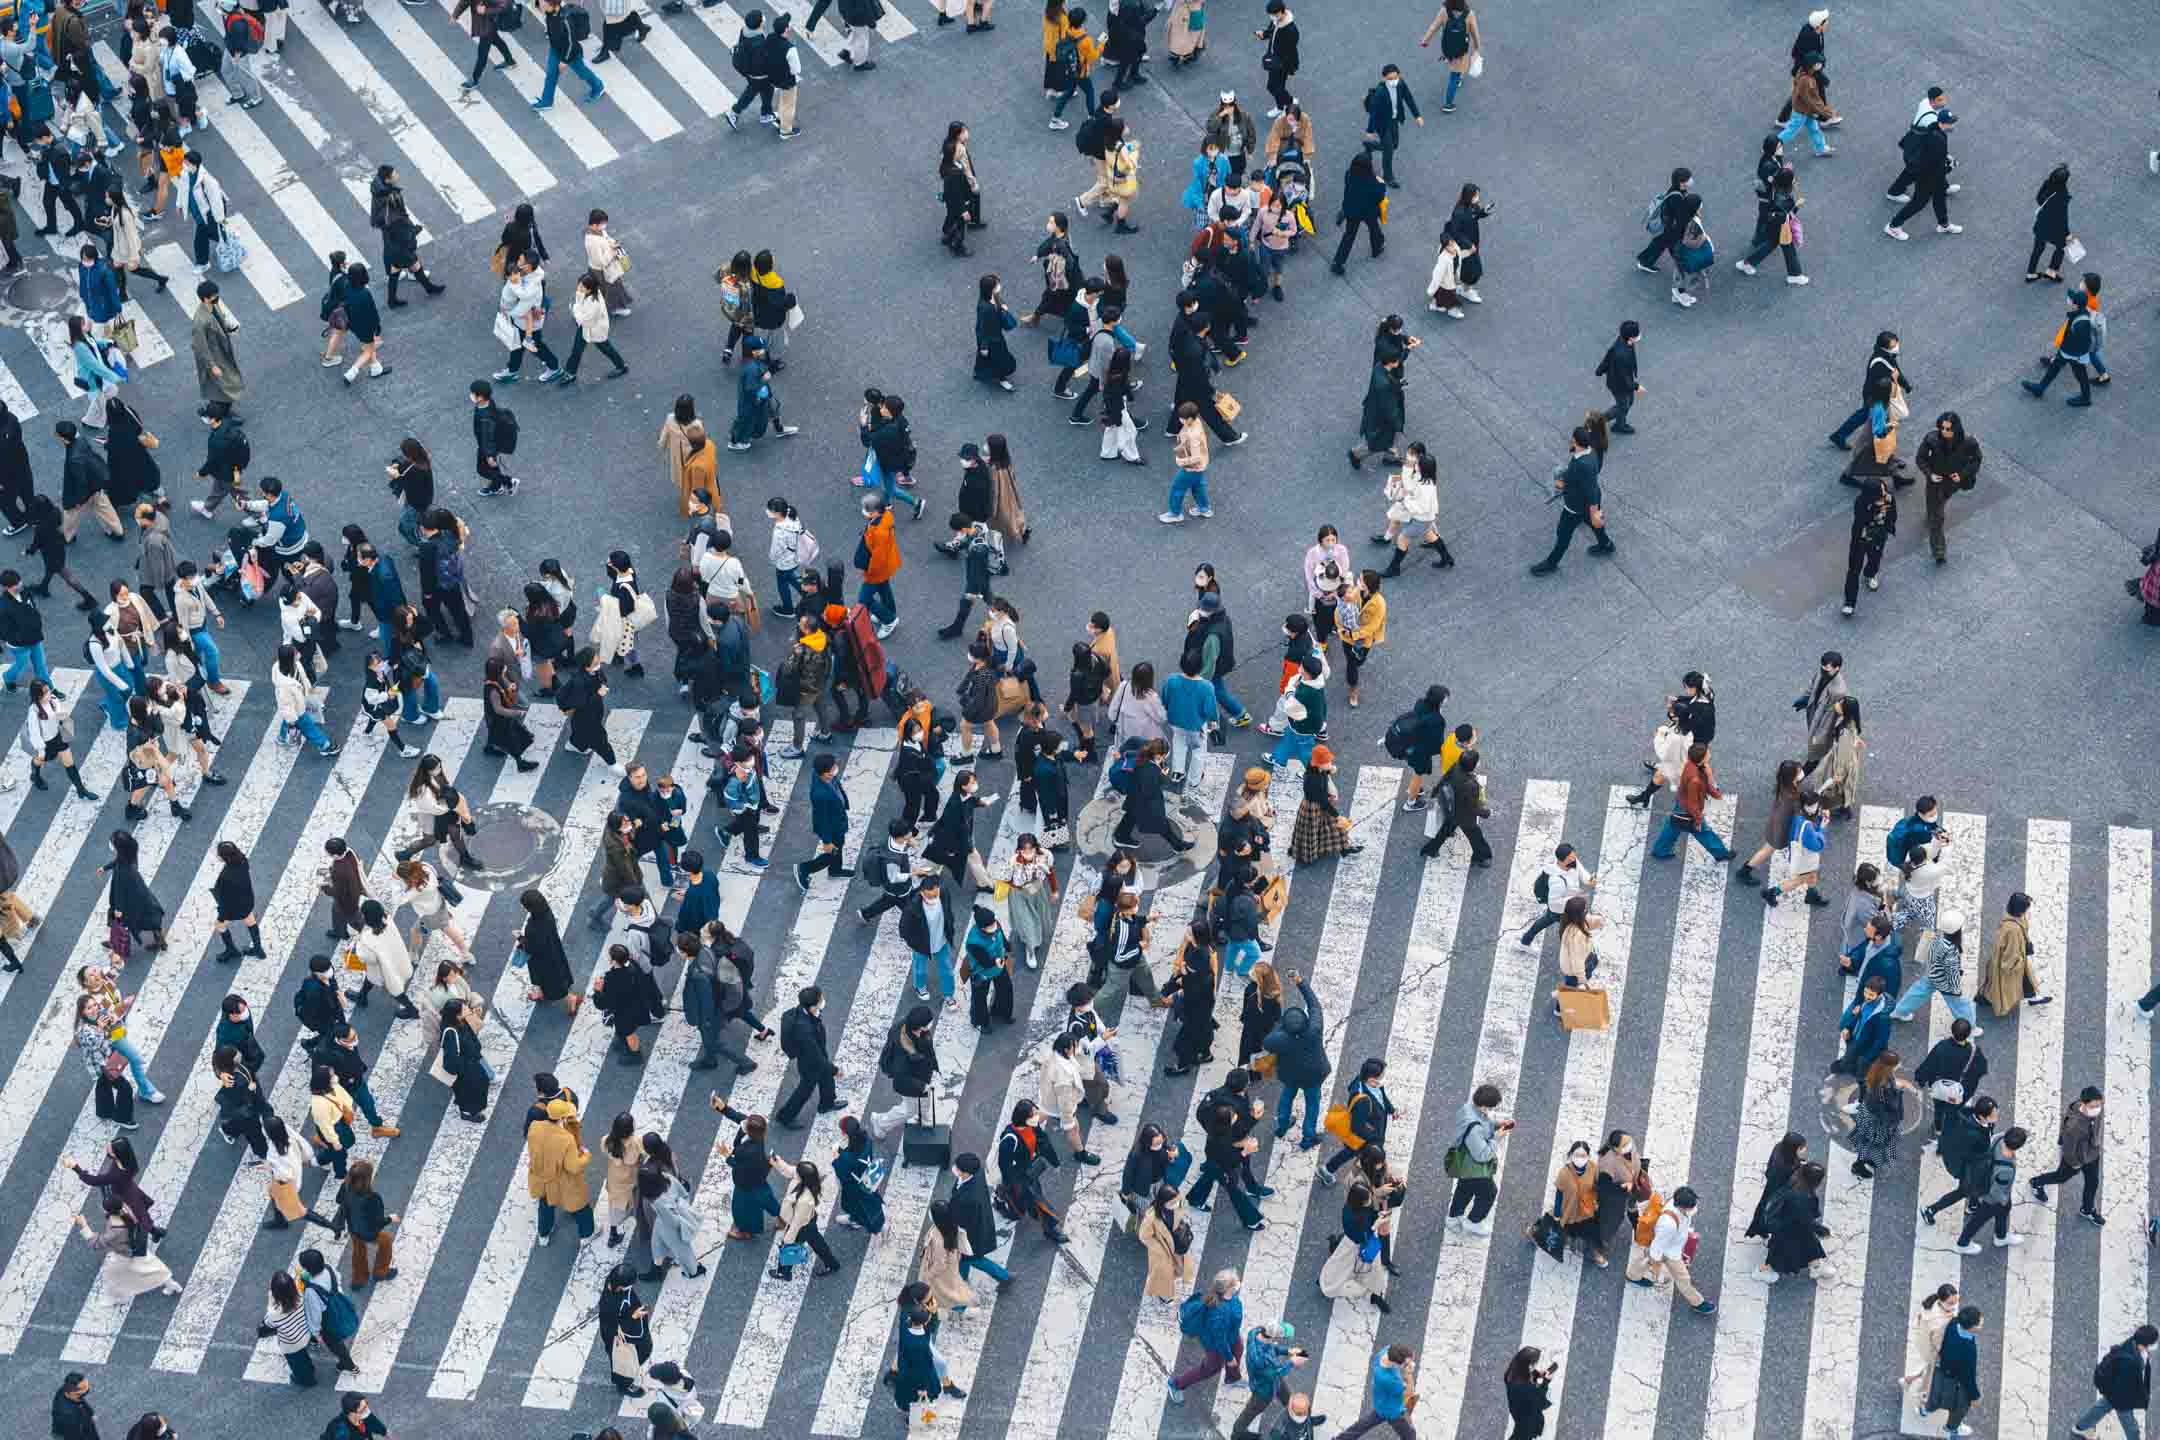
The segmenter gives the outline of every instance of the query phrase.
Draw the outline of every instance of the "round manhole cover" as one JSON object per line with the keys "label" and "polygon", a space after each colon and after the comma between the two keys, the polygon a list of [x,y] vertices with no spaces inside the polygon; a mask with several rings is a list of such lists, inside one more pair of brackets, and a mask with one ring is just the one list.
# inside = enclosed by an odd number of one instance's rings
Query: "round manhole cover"
{"label": "round manhole cover", "polygon": [[[1189,877],[1214,857],[1213,832],[1217,817],[1206,812],[1196,801],[1174,792],[1165,792],[1172,826],[1193,845],[1184,853],[1173,848],[1162,836],[1150,833],[1139,834],[1135,858],[1150,874],[1150,890],[1160,890]],[[1079,813],[1073,826],[1073,843],[1081,855],[1098,865],[1105,863],[1115,845],[1115,830],[1124,813],[1124,798],[1111,793],[1091,801]]]}
{"label": "round manhole cover", "polygon": [[554,818],[531,806],[511,803],[495,803],[474,808],[474,831],[466,837],[466,846],[478,868],[455,867],[454,855],[438,856],[438,861],[450,864],[458,886],[493,891],[518,891],[537,883],[554,869],[562,849],[561,827]]}
{"label": "round manhole cover", "polygon": [[[1853,1135],[1859,1111],[1859,1081],[1854,1077],[1840,1073],[1824,1077],[1818,1089],[1822,1130],[1832,1143],[1846,1150],[1853,1150]],[[1924,1096],[1908,1097],[1899,1134],[1909,1135],[1925,1127],[1931,1130],[1933,1101]],[[1910,1071],[1901,1065],[1896,1072],[1900,1078],[1911,1080]]]}
{"label": "round manhole cover", "polygon": [[54,310],[73,304],[76,298],[76,289],[69,279],[45,270],[29,270],[10,283],[7,290],[7,303],[19,309],[30,310]]}

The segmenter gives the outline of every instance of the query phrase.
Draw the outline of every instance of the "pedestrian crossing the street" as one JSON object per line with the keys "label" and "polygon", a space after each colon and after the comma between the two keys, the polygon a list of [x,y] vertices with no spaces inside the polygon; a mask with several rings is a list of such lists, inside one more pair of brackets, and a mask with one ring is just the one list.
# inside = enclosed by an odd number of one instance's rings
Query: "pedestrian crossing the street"
{"label": "pedestrian crossing the street", "polygon": [[[599,68],[605,94],[588,103],[582,82],[566,71],[553,104],[537,112],[548,51],[535,12],[523,29],[502,35],[516,63],[508,70],[484,69],[482,85],[467,89],[474,45],[466,19],[452,20],[453,0],[435,7],[369,6],[365,26],[348,30],[321,5],[293,6],[283,53],[247,58],[268,104],[243,110],[220,82],[205,74],[198,85],[205,126],[184,138],[226,190],[232,210],[227,229],[246,248],[237,275],[217,277],[236,313],[277,312],[317,297],[327,257],[336,251],[376,269],[377,243],[362,227],[377,166],[396,164],[424,244],[448,229],[504,217],[520,201],[554,193],[646,144],[668,141],[715,120],[735,102],[740,82],[729,59],[748,5],[729,0],[690,4],[678,15],[647,7],[648,35]],[[21,420],[46,411],[64,417],[78,397],[66,341],[66,316],[81,309],[73,299],[54,311],[0,305],[0,399]],[[130,371],[158,365],[187,348],[185,331],[196,306],[192,226],[176,184],[163,221],[142,224],[146,263],[174,281],[162,296],[136,278],[127,309],[139,340]],[[802,33],[811,0],[764,8],[793,15],[804,63],[841,68],[845,29],[829,11],[814,32]],[[15,150],[0,171],[23,181],[24,240],[33,250],[43,188]],[[127,66],[106,32],[92,52],[125,108]],[[82,238],[63,228],[45,240],[70,288]],[[881,45],[910,40],[918,29],[894,2],[876,27]],[[111,162],[141,213],[152,197],[138,193],[131,146]],[[128,134],[120,114],[108,106],[105,122],[116,137]]]}
{"label": "pedestrian crossing the street", "polygon": [[[1401,813],[1399,768],[1346,762],[1338,781],[1363,849],[1290,874],[1288,905],[1264,933],[1278,971],[1303,973],[1322,1007],[1331,1104],[1367,1056],[1383,1059],[1396,1115],[1387,1150],[1409,1193],[1394,1223],[1389,1310],[1315,1286],[1346,1190],[1315,1180],[1335,1141],[1305,1151],[1261,1125],[1262,1231],[1191,1212],[1196,1284],[1239,1270],[1247,1325],[1289,1318],[1310,1358],[1290,1378],[1339,1427],[1362,1411],[1373,1357],[1395,1342],[1417,1351],[1421,1436],[1499,1434],[1501,1367],[1520,1345],[1564,1354],[1552,1435],[1751,1436],[1931,1433],[1896,1392],[1915,1298],[1950,1280],[1990,1315],[1982,1372],[2017,1402],[1973,1415],[1981,1436],[2025,1440],[2060,1434],[2087,1400],[2078,1371],[2145,1316],[2152,1034],[2133,1004],[2154,982],[2152,832],[2082,819],[1991,814],[1971,796],[1951,815],[1941,906],[1965,912],[1965,993],[1976,994],[2007,897],[2027,893],[2039,988],[2054,1003],[1982,1016],[1988,1093],[2036,1137],[2020,1172],[2017,1247],[1964,1257],[1949,1249],[1959,1211],[1926,1228],[1917,1210],[1950,1184],[1925,1142],[1928,1104],[1911,1104],[1902,1146],[1871,1182],[1855,1176],[1820,1090],[1846,988],[1835,967],[1836,919],[1790,897],[1769,909],[1696,844],[1669,862],[1650,853],[1658,821],[1594,775],[1493,782],[1495,864],[1474,869],[1461,839],[1428,863],[1413,854],[1436,816]],[[840,1273],[775,1279],[776,1238],[726,1243],[732,1185],[707,1095],[768,1115],[795,1078],[776,1045],[752,1044],[755,1071],[694,1073],[700,1038],[675,1001],[637,1068],[610,1064],[611,1031],[595,1010],[536,1006],[508,957],[528,884],[554,909],[581,987],[599,976],[612,932],[585,924],[618,772],[563,747],[561,716],[535,709],[537,771],[485,754],[478,704],[456,699],[418,736],[479,810],[546,816],[546,862],[500,885],[468,877],[453,913],[488,1012],[481,1046],[497,1078],[485,1123],[462,1121],[430,1083],[427,1030],[381,1001],[354,1013],[375,1099],[398,1136],[359,1134],[394,1212],[399,1279],[357,1292],[356,1374],[338,1383],[452,1424],[460,1406],[510,1407],[591,1430],[642,1407],[615,1394],[590,1316],[620,1251],[595,1162],[595,1242],[539,1247],[518,1123],[540,1070],[580,1095],[590,1149],[619,1110],[670,1138],[701,1222],[705,1272],[643,1285],[654,1353],[694,1374],[719,1432],[854,1437],[888,1431],[895,1292],[915,1276],[929,1209],[952,1185],[946,1172],[891,1162],[881,1236],[831,1229]],[[268,686],[235,682],[214,713],[228,786],[177,767],[185,824],[155,798],[136,831],[143,876],[166,910],[168,945],[127,967],[128,1031],[165,1098],[139,1108],[133,1141],[181,1295],[118,1295],[72,1232],[89,1194],[58,1162],[92,1163],[111,1136],[73,1052],[75,970],[104,956],[105,856],[124,756],[92,705],[74,704],[81,775],[98,802],[33,789],[8,706],[0,820],[24,868],[15,892],[40,919],[0,992],[0,1350],[18,1366],[119,1366],[247,1386],[286,1384],[282,1355],[255,1337],[268,1277],[309,1245],[342,1256],[324,1231],[264,1233],[265,1182],[216,1132],[211,1028],[225,994],[247,1001],[270,1059],[265,1093],[298,1135],[309,1065],[289,1003],[310,955],[324,952],[323,841],[346,837],[377,896],[393,894],[393,852],[419,840],[406,760],[358,721],[333,760],[281,743]],[[1121,1064],[1114,1119],[1087,1123],[1101,1169],[1052,1171],[1048,1192],[1070,1239],[1055,1252],[1033,1224],[1001,1237],[993,1255],[1015,1278],[944,1321],[939,1344],[957,1386],[917,1429],[947,1435],[1151,1439],[1209,1422],[1225,1433],[1251,1392],[1203,1380],[1174,1403],[1165,1381],[1195,1361],[1173,1301],[1148,1298],[1117,1180],[1142,1123],[1202,1148],[1194,1104],[1235,1062],[1243,982],[1224,977],[1214,1052],[1189,1076],[1164,1075],[1178,1020],[1110,986],[1102,1001]],[[691,845],[716,858],[722,921],[757,948],[755,1009],[771,1026],[807,984],[825,987],[842,1103],[860,1117],[896,1104],[876,1058],[914,989],[895,914],[853,924],[868,887],[818,875],[799,893],[784,865],[809,853],[807,759],[770,762],[770,872],[714,838],[713,763],[671,710],[611,712],[610,739],[683,787]],[[1620,1128],[1638,1137],[1658,1190],[1698,1189],[1696,1283],[1719,1307],[1704,1317],[1610,1269],[1543,1257],[1520,1239],[1571,1144]],[[942,1011],[936,1103],[958,1150],[987,1155],[1015,1101],[1037,1098],[1042,1052],[1083,976],[1101,855],[1070,857],[1041,970],[1017,970],[1017,1024],[985,1034]],[[1535,875],[1565,838],[1595,873],[1596,946],[1611,1028],[1562,1032],[1551,1018],[1558,934],[1524,945]],[[1765,1285],[1747,1229],[1771,1146],[1792,1129],[1827,1167],[1828,1274]],[[1499,1085],[1511,1118],[1491,1235],[1443,1227],[1455,1113],[1479,1083]],[[2107,1092],[2100,1230],[2030,1201],[2023,1181],[2051,1166],[2062,1107],[2087,1083]],[[849,864],[884,837],[898,737],[872,727],[839,752]],[[213,896],[222,839],[250,856],[266,954],[218,964]],[[1165,977],[1210,874],[1179,862],[1140,871],[1155,971]],[[1857,859],[1880,859],[1897,810],[1871,804],[1834,828],[1820,883],[1837,907]],[[994,876],[1037,822],[987,763],[979,841]],[[1737,790],[1709,806],[1708,823],[1744,854],[1761,824],[1758,795]],[[1240,763],[1217,753],[1193,768],[1185,814],[1218,814]],[[806,1114],[806,1131],[775,1131],[775,1153],[828,1163],[839,1116]],[[1950,1026],[1940,999],[1893,1039],[1908,1071]],[[1275,853],[1287,852],[1301,788],[1294,768],[1272,781]],[[453,943],[438,931],[413,956],[424,986]],[[303,1197],[326,1214],[336,1181],[311,1167]],[[92,677],[63,670],[58,687],[78,698]]]}

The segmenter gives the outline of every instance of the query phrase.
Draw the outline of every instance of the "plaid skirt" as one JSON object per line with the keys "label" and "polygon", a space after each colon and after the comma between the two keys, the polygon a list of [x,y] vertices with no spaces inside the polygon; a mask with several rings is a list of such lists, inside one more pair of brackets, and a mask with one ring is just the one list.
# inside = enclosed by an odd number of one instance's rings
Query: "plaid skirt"
{"label": "plaid skirt", "polygon": [[1290,844],[1290,856],[1295,863],[1304,864],[1345,853],[1351,844],[1349,831],[1318,802],[1306,801],[1300,804]]}

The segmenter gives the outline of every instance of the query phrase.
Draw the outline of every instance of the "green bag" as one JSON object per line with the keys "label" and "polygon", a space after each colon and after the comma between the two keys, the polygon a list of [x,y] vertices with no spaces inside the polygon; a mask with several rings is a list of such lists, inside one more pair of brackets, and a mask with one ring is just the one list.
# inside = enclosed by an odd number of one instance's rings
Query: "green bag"
{"label": "green bag", "polygon": [[1194,9],[1187,18],[1187,26],[1190,31],[1199,32],[1205,29],[1207,16],[1204,7]]}
{"label": "green bag", "polygon": [[1478,1121],[1466,1127],[1456,1143],[1444,1153],[1444,1173],[1455,1179],[1489,1179],[1496,1173],[1498,1166],[1497,1155],[1493,1160],[1483,1161],[1474,1160],[1467,1148],[1467,1137]]}

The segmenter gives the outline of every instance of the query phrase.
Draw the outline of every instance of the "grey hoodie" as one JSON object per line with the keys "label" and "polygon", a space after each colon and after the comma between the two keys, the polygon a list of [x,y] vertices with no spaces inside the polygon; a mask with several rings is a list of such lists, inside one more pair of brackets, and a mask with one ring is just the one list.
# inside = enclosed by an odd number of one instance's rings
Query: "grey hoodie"
{"label": "grey hoodie", "polygon": [[1471,1159],[1481,1164],[1496,1160],[1497,1129],[1495,1122],[1472,1102],[1466,1102],[1459,1112],[1454,1123],[1453,1135],[1461,1138]]}

